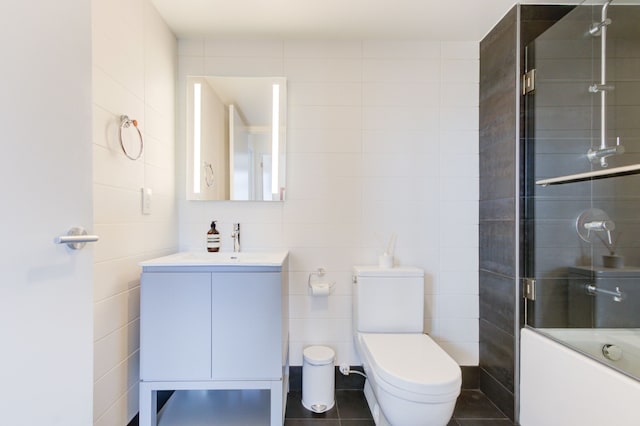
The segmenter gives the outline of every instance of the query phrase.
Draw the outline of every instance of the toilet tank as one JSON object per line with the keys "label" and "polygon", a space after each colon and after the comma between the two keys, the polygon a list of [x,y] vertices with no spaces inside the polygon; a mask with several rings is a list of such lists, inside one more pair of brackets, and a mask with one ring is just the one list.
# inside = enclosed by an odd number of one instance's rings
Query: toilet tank
{"label": "toilet tank", "polygon": [[376,266],[355,266],[354,271],[353,290],[352,294],[354,330],[358,332],[375,333],[423,333],[424,315],[424,270],[412,267],[380,268]]}

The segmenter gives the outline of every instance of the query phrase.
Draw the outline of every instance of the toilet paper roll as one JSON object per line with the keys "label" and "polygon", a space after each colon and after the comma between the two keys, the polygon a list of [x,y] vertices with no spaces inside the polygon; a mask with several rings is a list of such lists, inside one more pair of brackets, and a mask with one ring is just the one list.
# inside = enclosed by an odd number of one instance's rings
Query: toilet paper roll
{"label": "toilet paper roll", "polygon": [[330,294],[331,288],[331,284],[327,282],[317,282],[311,284],[311,295],[314,296],[327,296]]}

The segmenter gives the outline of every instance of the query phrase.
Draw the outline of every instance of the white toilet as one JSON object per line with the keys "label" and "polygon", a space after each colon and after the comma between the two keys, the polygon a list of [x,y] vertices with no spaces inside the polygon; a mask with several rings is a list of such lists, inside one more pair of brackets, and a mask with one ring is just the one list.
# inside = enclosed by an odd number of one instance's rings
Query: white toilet
{"label": "white toilet", "polygon": [[355,344],[367,377],[364,390],[367,401],[377,426],[445,426],[451,418],[461,386],[461,369],[453,359],[428,336],[423,333],[424,291],[424,272],[419,268],[403,267],[382,269],[376,266],[358,266],[354,268],[353,299],[353,319]]}

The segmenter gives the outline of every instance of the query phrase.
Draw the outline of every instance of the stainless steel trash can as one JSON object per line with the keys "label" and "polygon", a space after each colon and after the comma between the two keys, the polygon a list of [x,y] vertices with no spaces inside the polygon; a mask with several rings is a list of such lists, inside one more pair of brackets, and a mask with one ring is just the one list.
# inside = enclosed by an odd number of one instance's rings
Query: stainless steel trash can
{"label": "stainless steel trash can", "polygon": [[335,352],[331,348],[324,346],[309,346],[303,350],[302,400],[302,403],[305,408],[316,413],[321,413],[329,410],[334,407],[335,399],[334,395],[335,383],[335,377],[334,366]]}

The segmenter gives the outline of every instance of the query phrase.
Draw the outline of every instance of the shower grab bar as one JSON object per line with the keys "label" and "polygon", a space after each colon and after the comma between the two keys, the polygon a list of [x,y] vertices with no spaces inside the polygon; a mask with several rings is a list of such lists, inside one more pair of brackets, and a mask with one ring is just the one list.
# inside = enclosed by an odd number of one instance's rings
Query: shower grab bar
{"label": "shower grab bar", "polygon": [[626,298],[626,293],[622,292],[618,286],[617,286],[615,291],[608,290],[599,288],[594,285],[595,284],[587,283],[586,282],[585,287],[587,294],[594,296],[598,294],[610,295],[615,302],[620,302]]}

